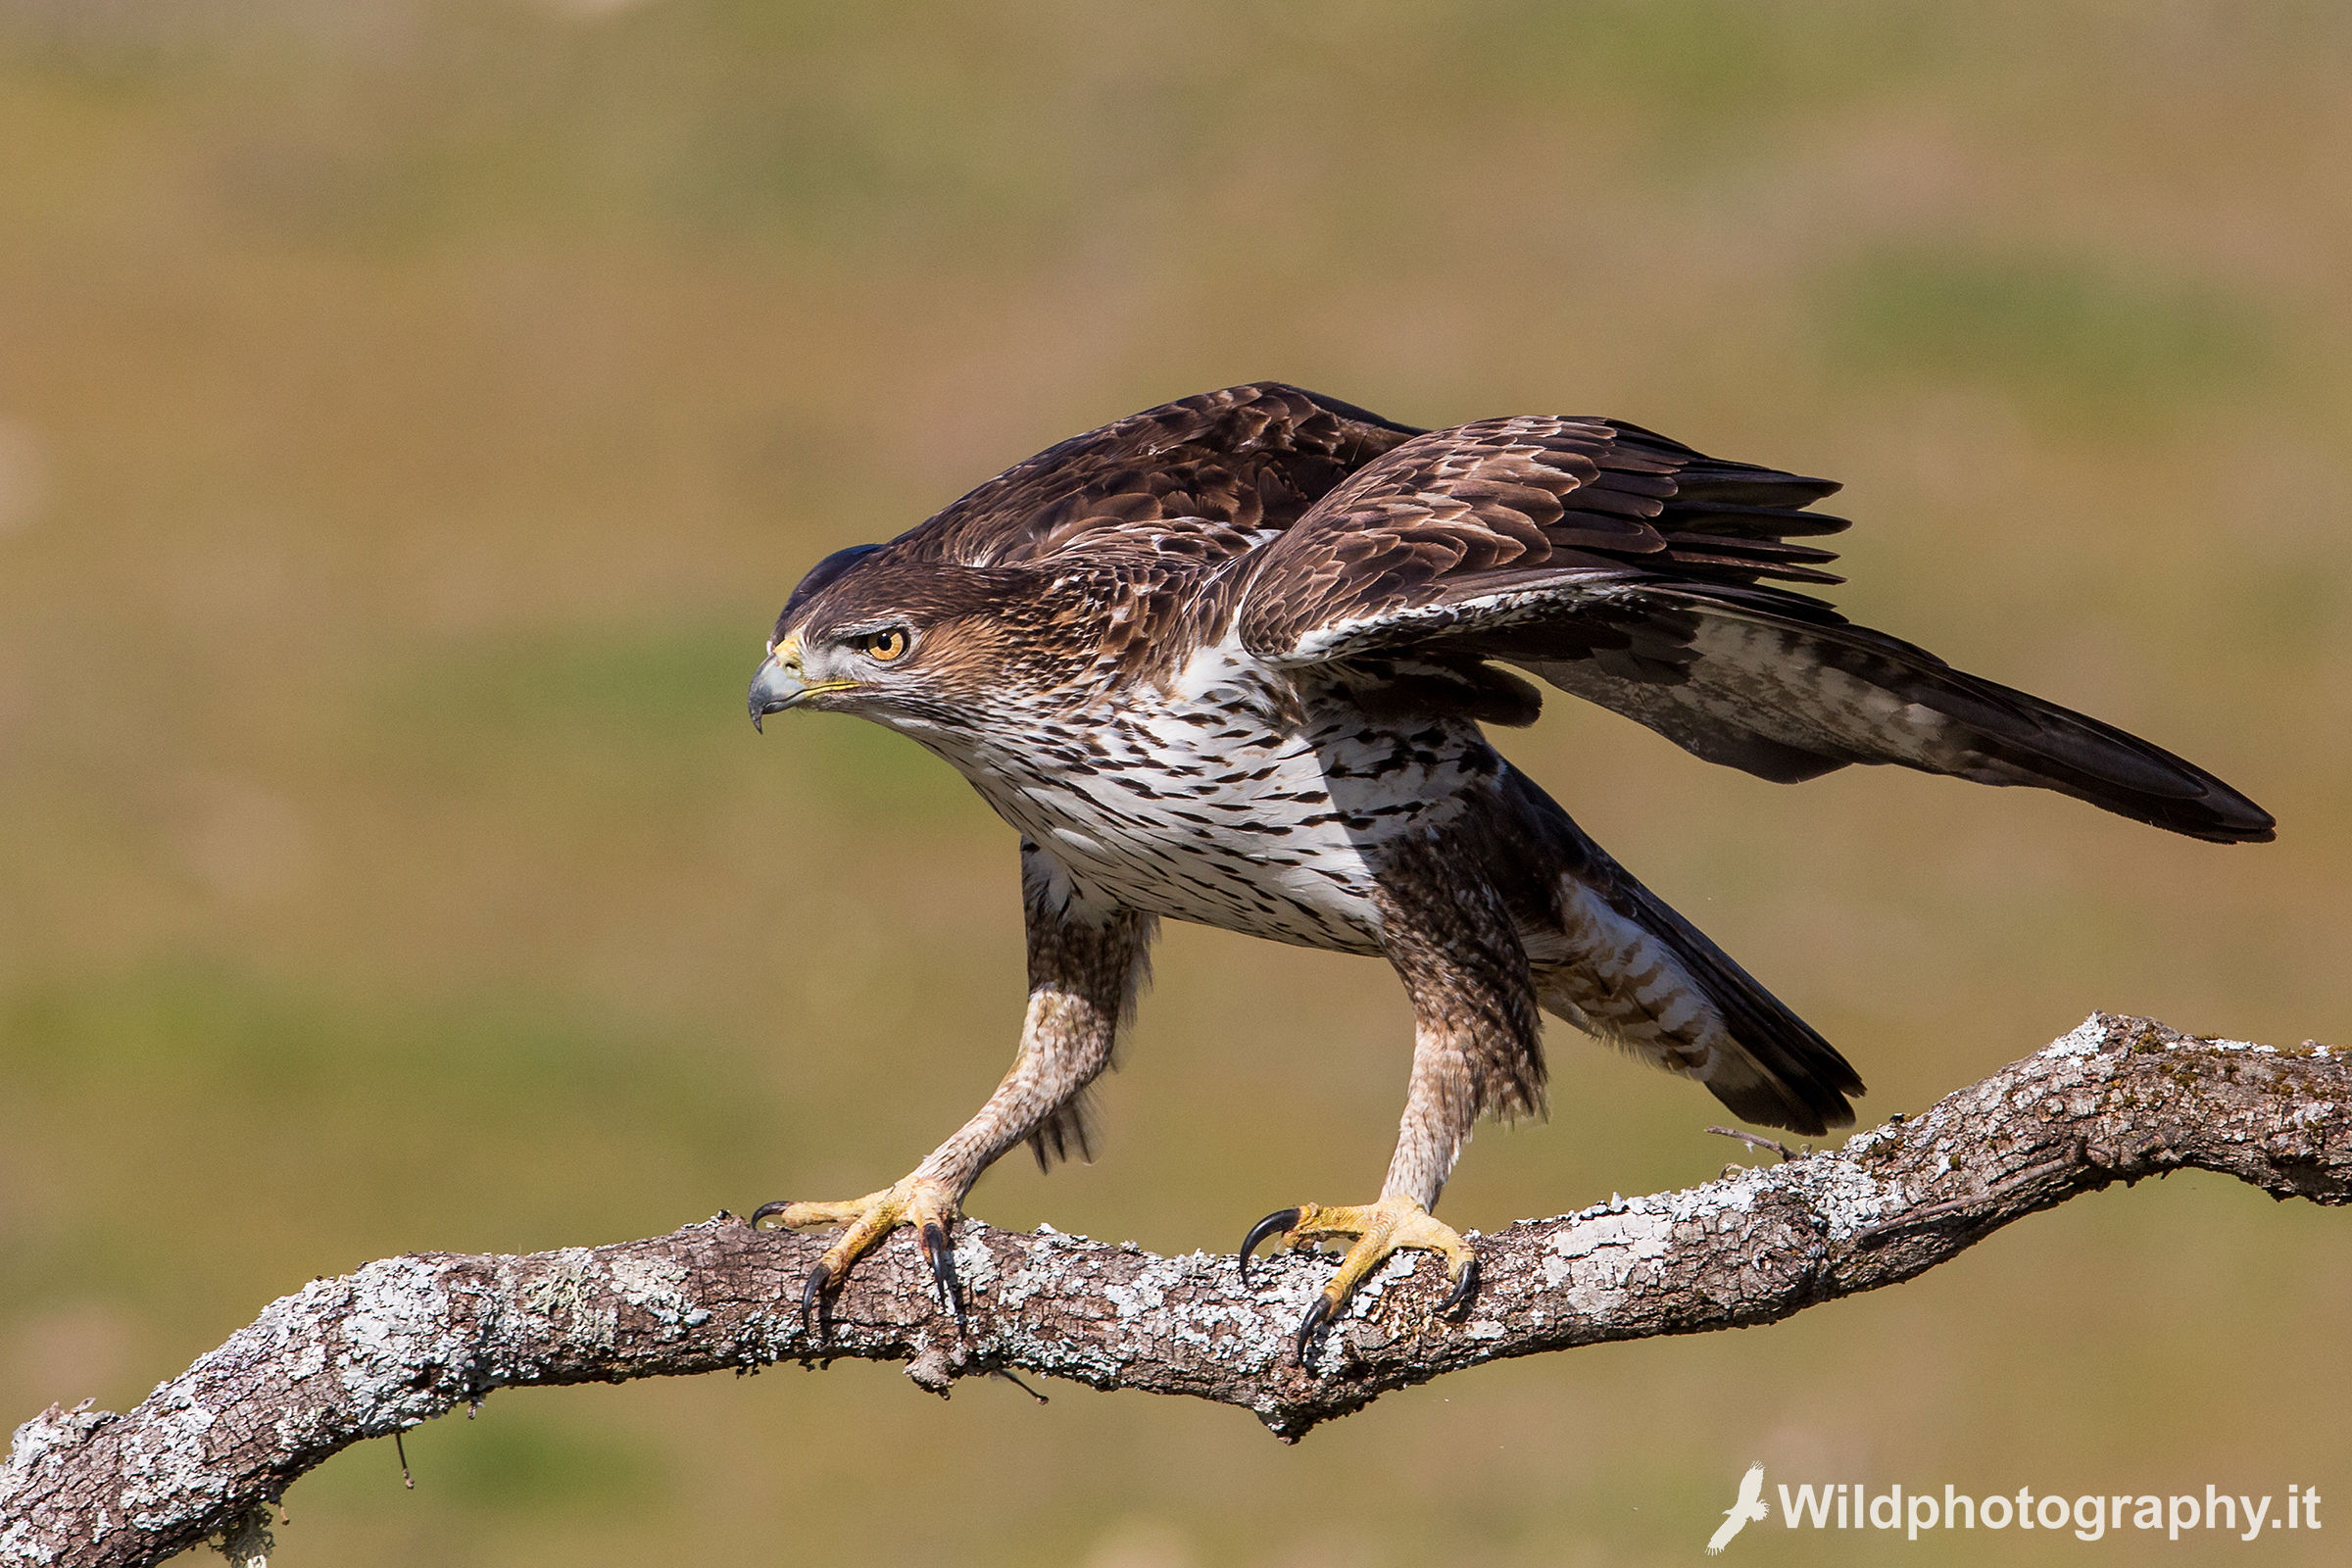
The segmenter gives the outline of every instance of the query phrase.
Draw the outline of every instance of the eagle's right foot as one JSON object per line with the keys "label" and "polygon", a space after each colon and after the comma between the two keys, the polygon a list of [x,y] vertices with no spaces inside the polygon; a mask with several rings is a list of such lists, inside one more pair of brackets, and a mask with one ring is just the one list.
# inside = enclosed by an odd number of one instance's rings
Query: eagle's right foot
{"label": "eagle's right foot", "polygon": [[803,1289],[803,1316],[814,1333],[820,1331],[823,1299],[838,1288],[855,1262],[901,1224],[917,1228],[925,1256],[947,1309],[960,1316],[961,1308],[948,1230],[960,1215],[957,1200],[942,1183],[911,1175],[889,1188],[854,1200],[825,1202],[775,1201],[762,1204],[751,1215],[752,1226],[800,1230],[839,1224],[847,1227],[808,1273]]}
{"label": "eagle's right foot", "polygon": [[1303,1366],[1306,1350],[1318,1329],[1333,1319],[1356,1287],[1393,1252],[1403,1250],[1427,1250],[1444,1255],[1451,1288],[1433,1315],[1445,1315],[1468,1299],[1478,1279],[1475,1253],[1459,1234],[1432,1217],[1424,1206],[1405,1198],[1385,1198],[1373,1204],[1357,1206],[1306,1204],[1269,1214],[1250,1230],[1240,1250],[1244,1283],[1248,1283],[1250,1256],[1262,1242],[1280,1232],[1292,1246],[1328,1237],[1354,1237],[1339,1270],[1295,1331],[1293,1362]]}

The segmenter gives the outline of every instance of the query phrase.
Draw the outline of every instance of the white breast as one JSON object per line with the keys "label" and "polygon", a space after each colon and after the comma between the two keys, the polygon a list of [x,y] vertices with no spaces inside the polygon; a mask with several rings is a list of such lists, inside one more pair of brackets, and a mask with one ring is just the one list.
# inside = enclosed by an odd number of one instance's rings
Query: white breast
{"label": "white breast", "polygon": [[1385,725],[1370,718],[1336,689],[1302,686],[1207,649],[1167,689],[1129,685],[1081,710],[1032,719],[1015,744],[947,754],[997,810],[1068,878],[1073,892],[1087,899],[1315,948],[1375,953],[1380,943],[1372,865],[1383,843],[1452,815],[1462,787],[1492,771],[1493,758],[1474,724]]}

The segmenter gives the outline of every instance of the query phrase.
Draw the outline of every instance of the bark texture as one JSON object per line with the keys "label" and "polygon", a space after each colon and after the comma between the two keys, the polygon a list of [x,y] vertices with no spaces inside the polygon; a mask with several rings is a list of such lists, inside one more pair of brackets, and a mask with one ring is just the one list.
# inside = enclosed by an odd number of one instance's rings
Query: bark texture
{"label": "bark texture", "polygon": [[520,1256],[418,1254],[387,1259],[288,1295],[127,1413],[52,1408],[22,1426],[0,1474],[0,1564],[74,1568],[150,1563],[210,1538],[241,1563],[267,1552],[269,1507],[293,1480],[352,1443],[397,1433],[500,1389],[679,1375],[848,1357],[903,1361],[917,1384],[944,1395],[956,1379],[1004,1369],[1245,1406],[1286,1441],[1393,1390],[1485,1361],[1603,1342],[1768,1323],[1819,1302],[1907,1280],[2017,1218],[2105,1186],[2193,1166],[2332,1206],[2352,1200],[2352,1064],[2326,1046],[2284,1050],[2186,1037],[2149,1020],[2096,1014],[2065,1038],[1909,1119],[1859,1132],[1838,1150],[1743,1170],[1692,1189],[1629,1200],[1475,1238],[1481,1272],[1478,1296],[1454,1320],[1431,1320],[1444,1276],[1426,1253],[1392,1258],[1297,1366],[1289,1337],[1334,1266],[1307,1253],[1269,1259],[1245,1288],[1233,1255],[1162,1256],[1049,1231],[1022,1236],[964,1221],[955,1247],[965,1297],[960,1318],[944,1310],[911,1237],[902,1232],[855,1270],[816,1337],[796,1304],[824,1238],[754,1230],[729,1214],[654,1239]]}

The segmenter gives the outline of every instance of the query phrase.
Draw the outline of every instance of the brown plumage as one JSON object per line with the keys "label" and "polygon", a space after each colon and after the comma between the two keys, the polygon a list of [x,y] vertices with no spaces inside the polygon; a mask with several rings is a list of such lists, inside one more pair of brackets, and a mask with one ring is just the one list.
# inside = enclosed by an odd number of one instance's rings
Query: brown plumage
{"label": "brown plumage", "polygon": [[1829,584],[1830,552],[1800,541],[1846,525],[1810,510],[1835,484],[1710,457],[1620,420],[1523,416],[1424,433],[1297,387],[1263,383],[1187,398],[1069,440],[999,475],[897,540],[829,557],[790,596],[752,694],[754,718],[792,705],[849,710],[906,732],[957,767],[1021,835],[1034,999],[1017,1065],[988,1106],[904,1183],[852,1204],[785,1205],[786,1224],[850,1223],[809,1287],[811,1300],[890,1225],[916,1222],[938,1242],[979,1171],[1024,1137],[1045,1156],[1086,1145],[1080,1101],[1139,985],[1153,921],[1165,916],[1391,960],[1419,1021],[1407,1112],[1380,1204],[1281,1212],[1295,1234],[1358,1236],[1323,1311],[1396,1246],[1445,1250],[1466,1290],[1468,1249],[1427,1215],[1477,1114],[1540,1107],[1544,1077],[1538,1007],[1703,1083],[1741,1116],[1809,1133],[1848,1120],[1860,1081],[1838,1052],[1612,860],[1488,744],[1480,725],[1531,723],[1541,698],[1516,669],[1638,719],[1703,758],[1785,782],[1866,761],[2057,790],[2140,820],[2218,843],[2268,840],[2271,818],[2210,774],[2112,727],[1966,673],[1779,583]]}

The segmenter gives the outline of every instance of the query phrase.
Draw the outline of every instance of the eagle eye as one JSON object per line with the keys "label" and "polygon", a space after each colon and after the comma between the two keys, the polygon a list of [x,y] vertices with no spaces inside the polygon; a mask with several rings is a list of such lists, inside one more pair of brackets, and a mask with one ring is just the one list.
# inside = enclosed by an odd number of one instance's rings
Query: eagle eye
{"label": "eagle eye", "polygon": [[903,658],[909,648],[908,634],[904,627],[891,627],[855,637],[854,645],[863,654],[879,662],[891,662]]}

